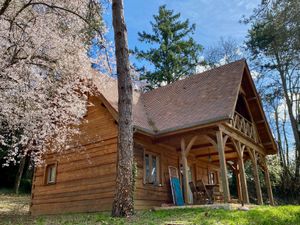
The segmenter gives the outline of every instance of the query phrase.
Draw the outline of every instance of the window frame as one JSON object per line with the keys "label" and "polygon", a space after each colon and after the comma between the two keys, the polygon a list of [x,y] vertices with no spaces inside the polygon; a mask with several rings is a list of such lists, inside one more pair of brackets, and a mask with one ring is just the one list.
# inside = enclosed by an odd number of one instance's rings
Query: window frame
{"label": "window frame", "polygon": [[216,171],[212,170],[209,170],[208,173],[208,183],[211,184],[218,184],[217,175]]}
{"label": "window frame", "polygon": [[[57,167],[58,163],[56,162],[50,162],[46,164],[44,174],[44,184],[47,185],[52,185],[56,184],[57,178]],[[48,170],[51,168],[55,168],[55,170],[54,181],[49,181],[49,175],[50,171]]]}
{"label": "window frame", "polygon": [[[144,185],[158,186],[162,186],[161,181],[161,159],[160,154],[155,153],[147,151],[144,151],[143,164],[143,181]],[[150,156],[149,157],[149,168],[150,174],[153,168],[152,163],[153,162],[152,157],[155,156],[156,158],[156,182],[151,183],[150,184],[149,179],[146,175],[146,155]]]}

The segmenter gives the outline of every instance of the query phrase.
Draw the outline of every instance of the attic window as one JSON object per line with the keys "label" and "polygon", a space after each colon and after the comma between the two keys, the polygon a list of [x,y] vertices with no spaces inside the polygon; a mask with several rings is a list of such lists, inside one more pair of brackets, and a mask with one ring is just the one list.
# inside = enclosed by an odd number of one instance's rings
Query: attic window
{"label": "attic window", "polygon": [[46,167],[45,180],[45,184],[55,184],[56,182],[57,165],[57,163],[54,163],[52,164],[48,164]]}

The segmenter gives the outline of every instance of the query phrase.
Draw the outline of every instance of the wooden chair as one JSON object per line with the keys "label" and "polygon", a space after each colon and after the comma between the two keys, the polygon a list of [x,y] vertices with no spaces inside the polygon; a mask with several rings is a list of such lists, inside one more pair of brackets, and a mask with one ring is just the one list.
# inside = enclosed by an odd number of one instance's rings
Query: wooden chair
{"label": "wooden chair", "polygon": [[209,196],[205,186],[202,180],[202,179],[196,181],[196,188],[195,186],[197,193],[197,199],[199,202],[199,204],[207,204],[208,202]]}
{"label": "wooden chair", "polygon": [[199,194],[193,181],[190,181],[189,183],[190,189],[193,195],[194,204],[197,204],[199,200],[199,198],[198,194]]}

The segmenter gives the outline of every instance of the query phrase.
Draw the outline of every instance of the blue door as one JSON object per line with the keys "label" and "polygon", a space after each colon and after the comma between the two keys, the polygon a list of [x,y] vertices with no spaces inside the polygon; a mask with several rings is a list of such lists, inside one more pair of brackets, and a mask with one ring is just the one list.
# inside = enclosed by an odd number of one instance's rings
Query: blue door
{"label": "blue door", "polygon": [[180,184],[179,178],[175,177],[172,177],[171,179],[171,183],[174,195],[175,204],[178,206],[183,206],[184,204],[183,196]]}

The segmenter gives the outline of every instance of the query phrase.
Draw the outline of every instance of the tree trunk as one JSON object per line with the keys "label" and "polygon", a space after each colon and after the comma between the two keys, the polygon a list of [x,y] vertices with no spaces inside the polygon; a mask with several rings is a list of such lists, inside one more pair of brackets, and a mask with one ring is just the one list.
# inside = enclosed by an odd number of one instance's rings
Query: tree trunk
{"label": "tree trunk", "polygon": [[118,154],[117,167],[116,190],[115,196],[112,209],[112,215],[120,217],[132,215],[134,211],[133,198],[133,190],[134,192],[133,181],[133,128],[132,105],[132,84],[130,74],[129,58],[127,38],[127,31],[124,18],[123,7],[123,0],[112,0],[113,23],[115,46],[116,63],[117,67],[118,83],[118,111],[119,115],[118,122]]}
{"label": "tree trunk", "polygon": [[283,150],[281,135],[280,130],[279,122],[278,107],[273,106],[275,107],[273,107],[275,120],[275,125],[277,136],[277,140],[279,151],[280,163],[284,170],[285,168],[285,156]]}
{"label": "tree trunk", "polygon": [[289,170],[290,167],[289,152],[289,147],[287,135],[286,130],[286,108],[284,111],[283,127],[283,134],[285,142],[286,159],[286,163]]}
{"label": "tree trunk", "polygon": [[19,194],[19,190],[20,184],[24,169],[26,160],[26,157],[25,156],[21,158],[18,171],[16,177],[14,187],[14,193]]}

